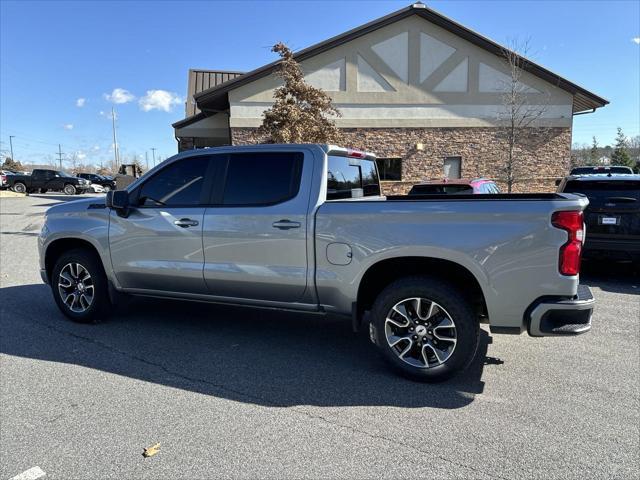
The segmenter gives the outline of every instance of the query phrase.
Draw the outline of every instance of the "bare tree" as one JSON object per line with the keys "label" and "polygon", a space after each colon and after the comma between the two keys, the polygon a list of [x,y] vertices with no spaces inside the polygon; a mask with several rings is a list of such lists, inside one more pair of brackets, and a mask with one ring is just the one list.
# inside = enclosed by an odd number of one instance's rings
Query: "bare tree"
{"label": "bare tree", "polygon": [[501,110],[498,115],[501,126],[501,132],[507,143],[503,171],[508,193],[512,192],[513,186],[519,174],[517,166],[518,159],[517,150],[533,146],[533,142],[527,130],[535,126],[542,134],[544,129],[538,122],[547,110],[548,100],[531,102],[532,94],[536,92],[522,81],[526,66],[529,62],[527,56],[530,52],[530,40],[522,41],[514,40],[509,43],[509,47],[502,50],[503,61],[508,70],[508,79],[501,83]]}
{"label": "bare tree", "polygon": [[284,43],[278,43],[272,47],[272,51],[280,55],[281,59],[280,65],[276,75],[282,79],[284,84],[276,89],[274,93],[275,103],[271,108],[264,112],[262,124],[256,132],[256,139],[274,143],[336,143],[340,140],[341,135],[333,120],[327,117],[338,117],[342,115],[332,104],[331,97],[324,91],[305,82],[303,72],[290,49]]}

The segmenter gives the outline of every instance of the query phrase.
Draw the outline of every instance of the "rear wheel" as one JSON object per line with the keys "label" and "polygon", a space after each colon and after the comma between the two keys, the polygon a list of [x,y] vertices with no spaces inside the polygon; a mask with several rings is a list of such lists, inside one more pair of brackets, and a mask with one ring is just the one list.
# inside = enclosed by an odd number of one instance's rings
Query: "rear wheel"
{"label": "rear wheel", "polygon": [[24,183],[20,182],[16,182],[13,186],[13,190],[18,193],[26,193],[27,191],[26,185]]}
{"label": "rear wheel", "polygon": [[63,192],[67,195],[75,195],[77,191],[76,187],[74,185],[70,184],[66,184],[63,189]]}
{"label": "rear wheel", "polygon": [[414,380],[432,382],[445,380],[465,369],[475,357],[479,339],[479,323],[468,300],[453,287],[434,278],[423,276],[416,276],[400,279],[390,284],[379,295],[372,308],[370,329],[372,341],[378,346],[387,362],[398,372]]}
{"label": "rear wheel", "polygon": [[107,279],[100,261],[96,254],[84,249],[75,249],[64,253],[59,257],[52,271],[51,278],[51,287],[54,298],[61,311],[71,320],[82,323],[95,323],[108,314],[111,309],[109,297]]}

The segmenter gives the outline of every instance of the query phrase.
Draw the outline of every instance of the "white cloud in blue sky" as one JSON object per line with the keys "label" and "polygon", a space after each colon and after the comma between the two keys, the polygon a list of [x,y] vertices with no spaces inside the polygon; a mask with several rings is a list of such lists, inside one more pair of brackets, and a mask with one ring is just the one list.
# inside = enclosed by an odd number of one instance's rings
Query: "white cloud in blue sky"
{"label": "white cloud in blue sky", "polygon": [[640,37],[636,37],[632,38],[632,41],[637,44],[640,45]]}
{"label": "white cloud in blue sky", "polygon": [[69,123],[70,124],[64,124],[63,127],[65,130],[72,130],[74,127],[74,125]]}
{"label": "white cloud in blue sky", "polygon": [[81,97],[76,100],[76,106],[80,108],[84,107],[84,106],[86,103],[86,99]]}
{"label": "white cloud in blue sky", "polygon": [[121,88],[116,88],[109,94],[105,94],[103,95],[106,100],[115,104],[124,104],[132,101],[136,98],[132,93],[125,89]]}
{"label": "white cloud in blue sky", "polygon": [[146,112],[153,110],[159,110],[167,112],[171,112],[174,106],[181,105],[183,102],[182,98],[177,94],[164,90],[147,90],[146,95],[139,100],[139,104],[141,109]]}

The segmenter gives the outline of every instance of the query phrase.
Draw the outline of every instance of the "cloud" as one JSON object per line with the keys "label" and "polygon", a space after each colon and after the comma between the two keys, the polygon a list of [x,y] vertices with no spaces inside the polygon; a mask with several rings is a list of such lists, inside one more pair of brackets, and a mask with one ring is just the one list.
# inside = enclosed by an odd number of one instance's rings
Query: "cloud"
{"label": "cloud", "polygon": [[75,153],[78,160],[83,160],[88,156],[84,153],[85,152],[79,151]]}
{"label": "cloud", "polygon": [[108,101],[117,104],[124,104],[132,101],[136,98],[132,93],[125,89],[120,88],[116,88],[109,94],[103,94],[104,98]]}
{"label": "cloud", "polygon": [[72,130],[74,127],[74,125],[72,124],[64,124],[63,127],[65,130]]}
{"label": "cloud", "polygon": [[86,99],[81,97],[76,100],[76,106],[80,108],[81,108],[85,105],[86,101]]}
{"label": "cloud", "polygon": [[94,145],[92,148],[93,151],[99,151],[101,147],[98,145]]}
{"label": "cloud", "polygon": [[153,110],[161,110],[166,112],[170,112],[174,106],[183,104],[182,98],[177,94],[163,90],[148,90],[145,96],[138,101],[141,109],[146,112]]}
{"label": "cloud", "polygon": [[640,45],[640,37],[633,37],[631,40],[636,44]]}
{"label": "cloud", "polygon": [[[100,112],[99,110],[99,115],[109,119],[112,119],[112,113],[110,112],[106,112],[101,110]],[[117,121],[118,117],[117,112],[113,112],[113,116]]]}

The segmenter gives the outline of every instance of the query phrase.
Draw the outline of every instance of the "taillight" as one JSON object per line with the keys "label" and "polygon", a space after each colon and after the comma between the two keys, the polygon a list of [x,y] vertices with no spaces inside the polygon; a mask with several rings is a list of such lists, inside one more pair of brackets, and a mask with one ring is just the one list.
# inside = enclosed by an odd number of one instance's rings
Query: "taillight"
{"label": "taillight", "polygon": [[565,230],[568,234],[568,241],[560,247],[559,258],[559,270],[562,275],[573,276],[579,274],[581,257],[582,244],[584,239],[583,218],[583,213],[580,211],[561,211],[555,212],[552,216],[552,225],[557,228]]}

